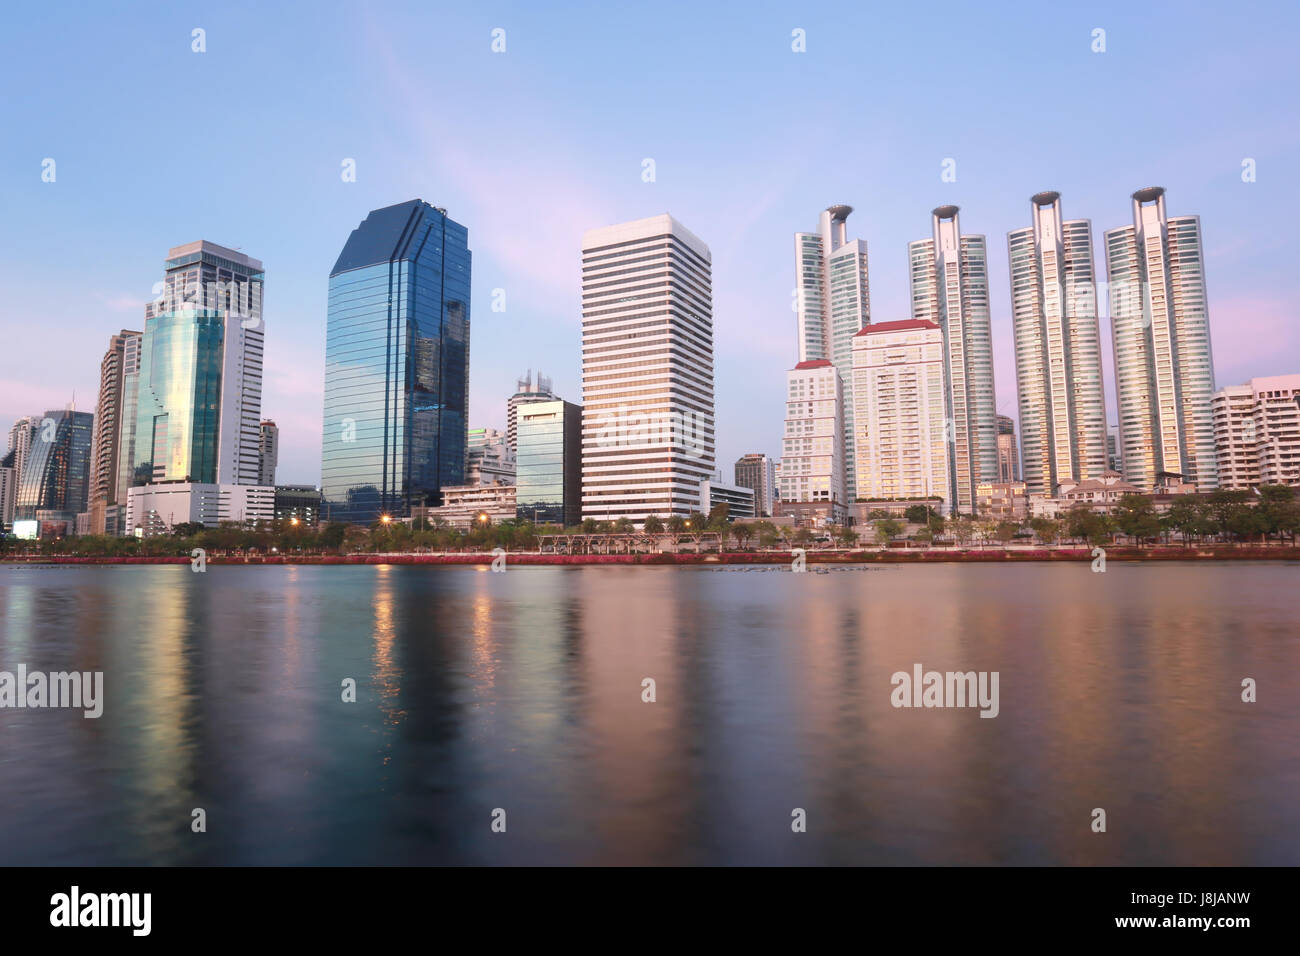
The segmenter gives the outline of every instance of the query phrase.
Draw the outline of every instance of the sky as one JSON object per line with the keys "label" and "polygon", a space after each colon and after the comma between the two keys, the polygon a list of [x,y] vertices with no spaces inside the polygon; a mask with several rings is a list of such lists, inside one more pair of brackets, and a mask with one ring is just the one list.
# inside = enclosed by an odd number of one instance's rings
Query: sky
{"label": "sky", "polygon": [[[505,402],[526,369],[548,373],[561,397],[580,402],[580,240],[585,229],[669,212],[710,245],[713,261],[718,463],[730,481],[732,461],[752,450],[780,457],[785,373],[796,361],[793,233],[814,230],[821,209],[850,203],[849,236],[869,243],[872,319],[908,318],[907,242],[929,236],[932,207],[959,204],[963,231],[988,236],[998,411],[1017,414],[1005,233],[1029,224],[1029,196],[1045,189],[1061,191],[1065,218],[1091,218],[1102,276],[1102,231],[1131,222],[1129,194],[1145,185],[1165,186],[1168,214],[1202,217],[1217,387],[1300,370],[1295,224],[1300,221],[1300,60],[1293,54],[1300,13],[1297,3],[578,3],[424,3],[21,4],[6,13],[0,43],[0,424],[69,404],[92,410],[109,335],[138,328],[169,248],[201,238],[241,250],[265,263],[266,359],[262,414],[280,425],[279,483],[319,482],[327,276],[347,237],[371,209],[421,197],[467,227],[473,255],[470,426],[505,427]],[[1115,418],[1109,323],[1102,322],[1110,421]],[[505,311],[491,311],[494,289],[504,289]],[[943,182],[945,160],[955,160],[955,182]],[[1243,181],[1243,161],[1253,159],[1254,182]],[[355,161],[355,182],[342,177],[345,160]]]}

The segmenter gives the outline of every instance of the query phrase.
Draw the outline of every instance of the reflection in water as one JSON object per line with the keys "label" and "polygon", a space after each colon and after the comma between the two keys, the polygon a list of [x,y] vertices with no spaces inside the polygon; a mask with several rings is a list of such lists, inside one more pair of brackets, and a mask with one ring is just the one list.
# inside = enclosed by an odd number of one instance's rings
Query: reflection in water
{"label": "reflection in water", "polygon": [[[1289,703],[1300,696],[1294,565],[1111,565],[1103,576],[1078,565],[888,567],[820,575],[663,568],[538,568],[306,567],[127,567],[0,571],[0,668],[103,669],[107,701],[98,722],[64,711],[0,710],[0,863],[382,863],[1291,864],[1300,862],[1300,809],[1292,798],[1300,722]],[[1000,715],[990,721],[973,710],[892,708],[889,675],[919,663],[927,669],[1000,672]],[[1106,807],[1112,839],[1096,839],[1088,824],[1092,807]],[[189,829],[192,808],[208,810],[209,832],[197,838]],[[1240,702],[1240,680],[1259,680],[1260,703]],[[508,838],[490,832],[493,809],[507,810]],[[341,680],[357,679],[358,703],[341,701]],[[807,833],[791,833],[793,809],[807,812]],[[656,701],[642,701],[643,679],[655,680]]]}

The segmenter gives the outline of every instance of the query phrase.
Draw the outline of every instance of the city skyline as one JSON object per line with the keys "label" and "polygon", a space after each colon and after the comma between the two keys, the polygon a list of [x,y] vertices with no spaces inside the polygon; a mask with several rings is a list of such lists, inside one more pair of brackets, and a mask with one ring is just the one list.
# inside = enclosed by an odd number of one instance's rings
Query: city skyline
{"label": "city skyline", "polygon": [[[757,95],[769,110],[799,100],[801,124],[828,122],[849,98],[862,98],[863,129],[835,126],[834,146],[860,160],[831,168],[801,157],[782,130],[717,111],[685,114],[672,134],[647,135],[629,118],[599,136],[583,127],[587,110],[533,118],[519,82],[566,85],[577,75],[554,52],[583,31],[632,37],[632,18],[614,13],[583,18],[503,11],[507,53],[491,54],[488,22],[457,14],[440,26],[464,42],[449,54],[465,78],[467,98],[440,121],[466,130],[452,147],[424,120],[398,132],[368,121],[361,137],[339,130],[321,144],[303,132],[328,106],[311,98],[285,128],[255,127],[270,156],[245,170],[202,159],[204,189],[145,147],[103,130],[153,128],[151,97],[91,116],[71,103],[75,81],[43,90],[38,104],[3,106],[19,136],[2,163],[13,193],[4,267],[14,321],[0,366],[0,412],[6,421],[65,404],[72,391],[90,408],[106,334],[135,326],[158,268],[158,250],[200,234],[256,251],[273,277],[263,412],[282,426],[280,481],[318,482],[326,273],[339,239],[366,211],[419,194],[455,209],[476,238],[475,315],[482,333],[471,379],[470,425],[504,427],[502,401],[521,367],[552,369],[557,395],[579,395],[579,241],[583,229],[666,211],[695,228],[715,253],[718,461],[779,449],[782,410],[776,383],[793,362],[789,235],[809,226],[809,212],[841,200],[855,205],[854,234],[872,247],[872,312],[881,322],[907,318],[906,241],[917,237],[917,217],[942,201],[962,206],[963,228],[991,237],[990,282],[998,412],[1017,414],[1008,276],[1000,236],[1024,225],[1024,197],[1044,188],[1062,190],[1071,215],[1091,219],[1097,254],[1106,229],[1125,221],[1128,194],[1151,183],[1168,188],[1177,212],[1200,215],[1204,229],[1217,388],[1295,370],[1300,359],[1287,308],[1299,290],[1272,222],[1298,211],[1279,162],[1296,140],[1279,97],[1295,70],[1276,51],[1282,30],[1258,37],[1248,26],[1183,11],[1177,19],[1116,8],[1091,11],[1088,20],[1049,10],[1030,23],[986,23],[954,7],[926,33],[905,31],[891,18],[870,21],[883,50],[882,71],[913,59],[945,36],[960,37],[980,80],[961,112],[940,106],[942,121],[915,132],[902,128],[901,78],[874,74],[869,91],[826,88],[814,104],[783,88],[833,76],[849,42],[827,17],[763,11],[725,44],[726,62],[762,61],[758,87],[716,76],[723,106]],[[113,44],[68,37],[59,50],[95,70],[111,49],[139,47],[176,76],[232,83],[234,91],[275,103],[300,88],[285,79],[304,56],[289,50],[284,67],[258,66],[264,47],[235,30],[233,16],[213,11],[204,55],[190,51],[188,21],[88,17]],[[1049,122],[1005,150],[1008,122],[991,115],[1008,67],[998,51],[1024,52],[1034,36],[1031,59],[1050,56],[1087,80],[1101,97],[1146,93],[1149,123],[1080,139],[1076,119]],[[311,41],[342,63],[370,53],[383,68],[355,78],[360,101],[409,105],[425,69],[363,13],[361,30],[325,27]],[[1189,75],[1175,93],[1144,75],[1144,50],[1152,44],[1175,45],[1189,57],[1224,61],[1229,44],[1242,68]],[[638,52],[668,40],[683,59],[711,54],[732,26],[706,12],[684,37],[666,22],[636,26]],[[53,264],[66,237],[49,224],[71,215],[108,249],[52,287]],[[1178,106],[1196,95],[1227,116],[1213,141]],[[595,105],[610,106],[649,83],[622,76],[596,93]],[[72,137],[43,120],[36,107],[84,118],[83,135]],[[52,328],[62,357],[58,376],[36,370],[26,356],[47,352]],[[1108,320],[1101,329],[1109,417],[1116,413]],[[156,73],[128,63],[123,80],[143,90]],[[792,53],[788,36],[795,26],[807,30],[808,53]],[[492,133],[476,132],[470,119],[492,103]],[[873,126],[899,133],[884,150],[864,130]],[[646,107],[661,111],[676,99],[681,80]],[[412,13],[394,17],[416,34],[431,21]],[[1107,28],[1107,52],[1092,53],[1090,31]],[[168,131],[185,145],[205,134],[182,125]],[[340,180],[340,163],[350,157],[358,163],[355,183]],[[58,161],[56,182],[40,181],[44,157]],[[1258,182],[1242,182],[1246,158],[1258,161]],[[96,139],[124,146],[120,154],[87,149]],[[866,13],[844,11],[847,28],[867,25]],[[492,291],[506,292],[505,312],[491,311]],[[955,160],[956,182],[943,182],[943,162]],[[913,100],[943,78],[922,76]],[[1022,112],[1031,112],[1043,94],[1028,90]],[[362,105],[328,103],[355,119]],[[162,199],[186,183],[185,204]],[[645,158],[655,159],[654,181],[643,181]],[[487,159],[503,150],[534,162]],[[34,52],[12,50],[18,69]]]}

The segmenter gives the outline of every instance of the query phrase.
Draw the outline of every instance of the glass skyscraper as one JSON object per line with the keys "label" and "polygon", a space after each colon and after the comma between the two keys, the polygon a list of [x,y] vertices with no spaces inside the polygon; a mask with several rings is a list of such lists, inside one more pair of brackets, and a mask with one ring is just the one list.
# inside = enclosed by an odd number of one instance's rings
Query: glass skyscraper
{"label": "glass skyscraper", "polygon": [[350,235],[329,277],[322,455],[323,514],[328,520],[370,523],[383,515],[408,516],[412,507],[441,504],[441,488],[463,484],[466,463],[471,259],[466,228],[447,217],[446,211],[418,199],[372,211]]}
{"label": "glass skyscraper", "polygon": [[15,519],[32,519],[41,517],[41,513],[54,513],[62,520],[75,521],[76,515],[87,508],[90,479],[93,417],[91,413],[68,410],[53,410],[48,412],[37,428],[26,456],[16,498]]}
{"label": "glass skyscraper", "polygon": [[519,407],[517,420],[516,495],[517,518],[521,521],[561,525],[568,528],[581,522],[581,466],[582,406],[561,400],[525,404]]}

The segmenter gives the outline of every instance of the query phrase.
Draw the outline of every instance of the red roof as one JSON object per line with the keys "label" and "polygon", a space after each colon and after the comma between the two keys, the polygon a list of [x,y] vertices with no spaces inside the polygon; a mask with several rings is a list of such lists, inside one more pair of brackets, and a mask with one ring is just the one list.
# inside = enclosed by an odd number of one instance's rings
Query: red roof
{"label": "red roof", "polygon": [[857,336],[878,333],[920,329],[937,329],[941,327],[933,322],[926,320],[907,319],[898,321],[871,323],[854,335]]}
{"label": "red roof", "polygon": [[829,367],[832,363],[828,360],[812,360],[798,363],[793,370],[799,370],[816,368]]}

